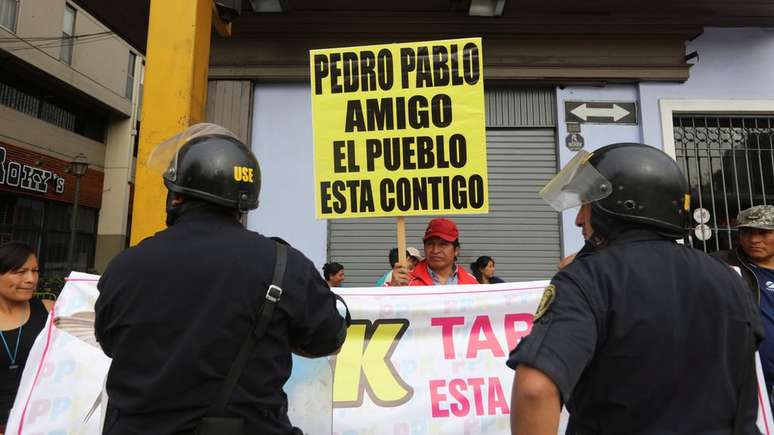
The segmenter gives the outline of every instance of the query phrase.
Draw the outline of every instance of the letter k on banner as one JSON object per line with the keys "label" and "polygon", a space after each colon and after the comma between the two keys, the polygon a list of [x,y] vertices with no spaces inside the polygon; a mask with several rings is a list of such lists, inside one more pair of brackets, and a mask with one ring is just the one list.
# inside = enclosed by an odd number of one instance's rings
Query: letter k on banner
{"label": "letter k on banner", "polygon": [[335,360],[333,396],[334,407],[356,407],[362,404],[364,390],[368,392],[369,396],[374,403],[384,407],[397,406],[406,402],[412,397],[414,390],[399,375],[390,358],[410,324],[407,319],[379,319],[372,323],[370,320],[354,320],[348,330],[347,340]]}

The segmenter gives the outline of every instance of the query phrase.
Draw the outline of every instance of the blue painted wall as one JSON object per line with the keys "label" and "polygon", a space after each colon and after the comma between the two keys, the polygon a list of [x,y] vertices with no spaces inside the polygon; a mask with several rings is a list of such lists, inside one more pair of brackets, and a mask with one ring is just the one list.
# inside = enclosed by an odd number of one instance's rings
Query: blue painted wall
{"label": "blue painted wall", "polygon": [[[640,123],[636,126],[582,125],[582,131],[588,151],[610,143],[626,141],[644,142],[662,149],[659,101],[663,99],[743,99],[774,100],[774,28],[710,28],[693,41],[687,43],[686,54],[697,50],[699,58],[691,69],[689,81],[682,83],[660,83],[656,82],[610,85],[602,87],[586,86],[558,87],[557,91],[559,158],[562,165],[571,159],[573,154],[564,145],[565,135],[564,100],[609,100],[638,102]],[[253,147],[261,163],[263,178],[261,206],[249,215],[248,227],[268,235],[279,235],[300,249],[320,267],[325,262],[327,246],[327,222],[314,219],[313,195],[312,134],[309,86],[305,83],[289,84],[256,84],[253,118]],[[575,252],[583,245],[580,231],[574,225],[575,210],[563,213],[563,237],[565,254]]]}
{"label": "blue painted wall", "polygon": [[[639,126],[598,125],[583,124],[581,133],[585,140],[585,149],[591,151],[608,144],[619,142],[641,142],[663,149],[659,101],[663,99],[708,100],[774,100],[774,28],[707,28],[701,36],[687,43],[686,54],[696,51],[700,57],[691,68],[689,80],[684,83],[645,82],[628,85],[610,85],[602,87],[583,86],[559,87],[556,92],[557,98],[559,157],[563,166],[575,154],[567,149],[564,141],[567,134],[564,113],[564,102],[575,100],[604,101],[637,101],[639,110]],[[579,229],[574,226],[576,209],[564,212],[562,217],[564,248],[564,254],[575,252],[581,247],[583,242]]]}
{"label": "blue painted wall", "polygon": [[261,166],[262,184],[259,208],[249,213],[247,227],[268,236],[279,236],[301,251],[315,263],[319,271],[325,262],[327,247],[327,221],[315,219],[314,196],[311,97],[309,85],[305,83],[292,84],[255,84],[252,130],[252,146]]}

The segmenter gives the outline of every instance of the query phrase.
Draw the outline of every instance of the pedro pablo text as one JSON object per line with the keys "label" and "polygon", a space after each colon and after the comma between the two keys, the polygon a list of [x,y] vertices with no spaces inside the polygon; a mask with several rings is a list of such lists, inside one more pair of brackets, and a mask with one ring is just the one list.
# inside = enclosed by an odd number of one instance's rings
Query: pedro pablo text
{"label": "pedro pablo text", "polygon": [[486,212],[488,208],[486,162],[483,117],[483,84],[480,39],[468,39],[313,51],[310,56],[315,137],[315,164],[317,216],[325,218],[475,212]]}

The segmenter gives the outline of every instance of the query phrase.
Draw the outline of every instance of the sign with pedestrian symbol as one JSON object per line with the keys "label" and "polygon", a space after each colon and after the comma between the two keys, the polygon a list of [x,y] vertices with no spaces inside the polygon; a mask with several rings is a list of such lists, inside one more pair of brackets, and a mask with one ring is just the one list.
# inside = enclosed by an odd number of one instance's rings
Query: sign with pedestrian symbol
{"label": "sign with pedestrian symbol", "polygon": [[570,151],[576,152],[580,150],[584,147],[585,141],[583,137],[578,133],[571,133],[566,136],[565,142],[567,147]]}
{"label": "sign with pedestrian symbol", "polygon": [[567,122],[606,124],[626,124],[635,125],[638,123],[636,102],[607,102],[565,101],[565,114]]}

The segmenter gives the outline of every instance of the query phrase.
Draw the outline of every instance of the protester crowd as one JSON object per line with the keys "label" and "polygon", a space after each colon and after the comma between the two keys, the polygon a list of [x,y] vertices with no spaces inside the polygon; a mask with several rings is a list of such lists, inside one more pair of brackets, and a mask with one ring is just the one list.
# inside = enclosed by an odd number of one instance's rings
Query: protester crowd
{"label": "protester crowd", "polygon": [[[504,283],[504,280],[494,275],[495,269],[495,262],[493,258],[485,255],[477,258],[470,266],[470,272],[458,264],[461,246],[458,227],[453,220],[445,218],[430,219],[422,240],[424,251],[424,255],[412,245],[406,248],[406,263],[399,263],[399,248],[392,248],[388,254],[388,263],[391,268],[375,281],[375,287],[387,286],[460,284],[491,284]],[[344,266],[336,261],[323,265],[323,274],[330,287],[340,287],[344,279]]]}
{"label": "protester crowd", "polygon": [[[507,364],[516,370],[512,408],[513,434],[555,433],[561,404],[567,405],[572,417],[568,433],[757,433],[750,425],[747,361],[765,333],[774,333],[774,205],[759,205],[740,211],[737,221],[739,244],[734,250],[714,254],[737,271],[697,250],[673,243],[684,233],[682,200],[688,189],[678,168],[665,162],[663,153],[630,144],[607,147],[574,168],[573,175],[594,166],[598,192],[584,192],[592,183],[570,186],[555,195],[583,191],[576,220],[587,242],[582,251],[563,260],[536,313],[534,331],[512,351]],[[351,318],[343,300],[330,290],[345,283],[345,266],[335,261],[324,265],[321,276],[305,256],[280,239],[269,240],[240,226],[239,216],[257,206],[258,185],[217,186],[218,198],[206,190],[215,178],[186,185],[190,178],[169,176],[198,167],[193,177],[202,177],[201,164],[222,170],[209,154],[218,147],[230,166],[248,167],[261,174],[251,151],[221,130],[191,132],[178,138],[171,169],[162,175],[169,190],[167,205],[168,229],[119,255],[101,278],[95,330],[100,344],[113,361],[106,384],[110,400],[104,433],[298,434],[287,419],[287,403],[281,389],[291,372],[290,353],[319,358],[339,351]],[[34,298],[39,273],[34,249],[19,242],[9,242],[0,246],[0,335],[4,351],[0,381],[0,419],[5,425],[33,340],[42,329],[51,303]],[[462,247],[459,229],[451,218],[430,218],[422,239],[422,250],[409,246],[401,263],[397,247],[388,252],[389,269],[375,281],[375,286],[419,286],[503,283],[495,274],[495,259],[482,254],[467,269],[458,263]],[[635,167],[623,182],[619,172],[606,174],[605,158],[614,159],[623,150],[630,155],[642,152],[641,162],[652,158],[664,172],[659,182],[667,182],[668,201],[645,191],[634,205],[612,200],[619,192],[604,192],[618,185],[637,190],[631,179]],[[649,408],[682,376],[706,393],[702,400],[715,401],[712,426],[698,430],[688,422],[696,415],[661,409],[662,421],[648,421]],[[774,388],[774,339],[762,340],[759,349],[769,395]],[[646,311],[655,305],[685,309],[674,316]],[[632,346],[649,342],[655,354],[644,359]],[[652,339],[637,323],[655,327],[661,335]],[[699,310],[684,311],[692,304],[701,304],[712,318]],[[673,391],[680,400],[691,400],[691,392]],[[248,358],[257,342],[263,343],[261,354]],[[691,280],[702,281],[701,299],[691,300],[699,295]],[[218,253],[215,257],[191,252],[194,242],[200,251]],[[757,304],[748,318],[746,297]],[[624,305],[625,294],[641,305]],[[547,201],[567,205],[547,193]],[[654,427],[652,432],[626,429]],[[264,258],[258,265],[244,259]],[[611,403],[629,409],[619,413]],[[247,300],[245,308],[233,300]],[[685,432],[671,430],[683,424]]]}

